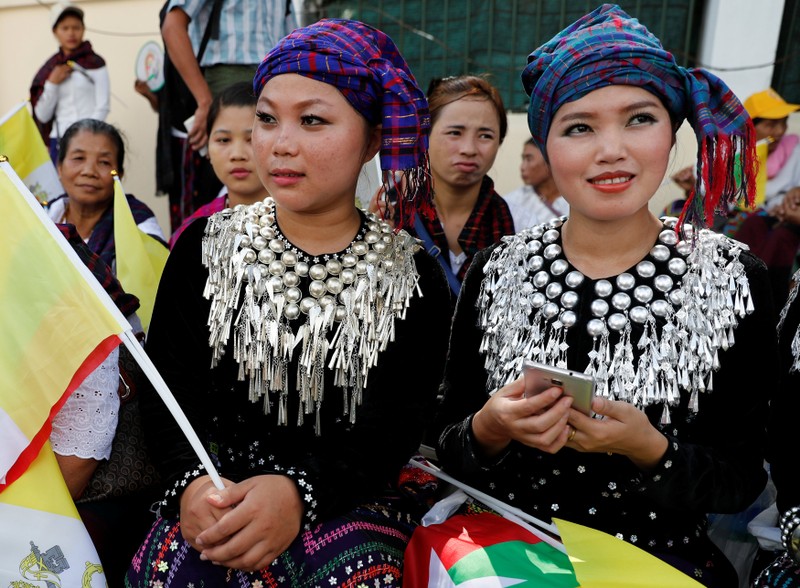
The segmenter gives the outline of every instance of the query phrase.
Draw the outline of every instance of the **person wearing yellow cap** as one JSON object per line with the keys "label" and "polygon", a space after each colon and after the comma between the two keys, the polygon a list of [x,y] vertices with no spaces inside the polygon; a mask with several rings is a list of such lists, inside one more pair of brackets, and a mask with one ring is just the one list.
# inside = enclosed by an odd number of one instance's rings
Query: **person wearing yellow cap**
{"label": "person wearing yellow cap", "polygon": [[779,204],[783,196],[793,189],[798,192],[797,197],[800,198],[800,136],[793,134],[786,135],[789,114],[800,110],[800,105],[788,103],[773,88],[752,94],[743,104],[753,120],[758,140],[769,139],[767,166],[767,176],[768,180],[765,205],[767,209]]}
{"label": "person wearing yellow cap", "polygon": [[729,219],[730,235],[750,246],[751,250],[767,264],[776,308],[781,308],[789,292],[790,278],[800,250],[800,136],[787,133],[789,115],[800,110],[800,105],[787,103],[774,89],[770,88],[753,94],[744,102],[744,106],[753,121],[757,140],[769,140],[766,167],[767,179],[764,204],[754,211],[741,210]]}

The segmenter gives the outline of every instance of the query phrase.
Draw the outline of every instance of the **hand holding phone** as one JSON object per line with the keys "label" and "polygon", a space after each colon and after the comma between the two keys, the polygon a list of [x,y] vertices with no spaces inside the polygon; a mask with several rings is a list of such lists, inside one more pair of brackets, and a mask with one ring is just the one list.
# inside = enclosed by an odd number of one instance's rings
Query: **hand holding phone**
{"label": "hand holding phone", "polygon": [[595,383],[593,377],[584,373],[572,370],[559,368],[526,360],[523,364],[525,389],[525,398],[538,394],[551,387],[558,387],[562,389],[564,394],[573,397],[572,407],[588,416],[592,416],[591,403],[595,393]]}

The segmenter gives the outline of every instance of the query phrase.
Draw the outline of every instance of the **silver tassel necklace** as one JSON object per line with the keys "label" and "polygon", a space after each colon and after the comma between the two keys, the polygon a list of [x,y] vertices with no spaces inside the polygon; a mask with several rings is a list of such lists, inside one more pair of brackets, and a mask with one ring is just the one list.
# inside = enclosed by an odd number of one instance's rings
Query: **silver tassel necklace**
{"label": "silver tassel necklace", "polygon": [[[684,226],[684,241],[676,233],[677,218],[664,218],[664,228],[648,256],[633,268],[633,272],[595,281],[590,309],[591,317],[584,326],[593,343],[586,372],[594,375],[599,395],[631,403],[640,408],[657,403],[663,403],[662,424],[670,423],[669,407],[679,402],[679,387],[691,392],[690,407],[697,411],[698,393],[713,390],[713,373],[719,366],[718,352],[732,347],[737,320],[754,311],[747,277],[738,254],[748,246],[705,229],[693,236],[691,226]],[[524,357],[566,368],[566,333],[577,324],[578,290],[587,277],[570,266],[559,243],[564,216],[505,238],[487,263],[479,297],[480,323],[484,330],[481,350],[485,353],[489,393],[520,377]],[[631,336],[633,323],[641,325],[643,331],[636,341]],[[658,274],[655,261],[667,270]]]}
{"label": "silver tassel necklace", "polygon": [[249,382],[249,398],[253,403],[263,397],[264,414],[271,412],[268,392],[278,393],[278,424],[288,423],[289,365],[297,356],[296,391],[299,396],[298,425],[303,424],[305,415],[315,414],[315,432],[320,435],[320,410],[324,396],[324,369],[334,370],[334,385],[343,391],[343,413],[354,423],[370,368],[376,365],[380,353],[394,338],[394,320],[404,318],[412,296],[421,294],[413,254],[420,249],[419,241],[404,231],[394,232],[390,226],[369,212],[355,241],[341,254],[310,256],[292,245],[280,231],[276,221],[274,200],[267,198],[262,202],[223,211],[209,217],[202,248],[203,264],[210,270],[203,295],[212,302],[209,317],[209,343],[212,348],[212,367],[216,366],[233,334],[232,355],[239,365],[239,380]]}

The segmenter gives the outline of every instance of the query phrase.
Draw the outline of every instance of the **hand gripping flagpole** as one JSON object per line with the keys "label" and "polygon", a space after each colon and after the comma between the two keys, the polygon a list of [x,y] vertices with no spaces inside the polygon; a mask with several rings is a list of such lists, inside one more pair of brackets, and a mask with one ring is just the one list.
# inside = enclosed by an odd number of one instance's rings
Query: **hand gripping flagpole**
{"label": "hand gripping flagpole", "polygon": [[[82,261],[52,220],[46,215],[41,205],[17,175],[5,156],[0,155],[0,168],[15,186],[33,212],[92,290],[98,300],[117,323],[119,328],[118,335],[139,365],[175,419],[203,465],[216,488],[222,490],[224,485],[209,455],[174,396],[135,336],[132,327],[88,268]],[[13,195],[3,195],[3,197],[13,197]]]}

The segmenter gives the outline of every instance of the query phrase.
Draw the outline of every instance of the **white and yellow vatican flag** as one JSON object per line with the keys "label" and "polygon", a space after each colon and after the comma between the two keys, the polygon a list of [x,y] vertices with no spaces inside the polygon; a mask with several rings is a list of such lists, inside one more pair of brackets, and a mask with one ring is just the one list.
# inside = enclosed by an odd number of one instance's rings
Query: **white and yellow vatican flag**
{"label": "white and yellow vatican flag", "polygon": [[56,168],[51,159],[47,148],[27,107],[27,101],[18,105],[0,119],[0,153],[7,156],[15,171],[39,202],[45,203],[61,195],[64,191],[60,182]]}
{"label": "white and yellow vatican flag", "polygon": [[98,554],[70,496],[50,444],[46,442],[35,460],[19,478],[0,492],[0,586],[33,586],[90,588],[108,586]]}
{"label": "white and yellow vatican flag", "polygon": [[114,232],[116,256],[116,275],[125,291],[134,295],[139,299],[140,306],[137,312],[145,331],[149,329],[157,288],[170,250],[150,235],[140,230],[137,225],[128,203],[119,177],[116,171],[112,171],[114,178]]}

